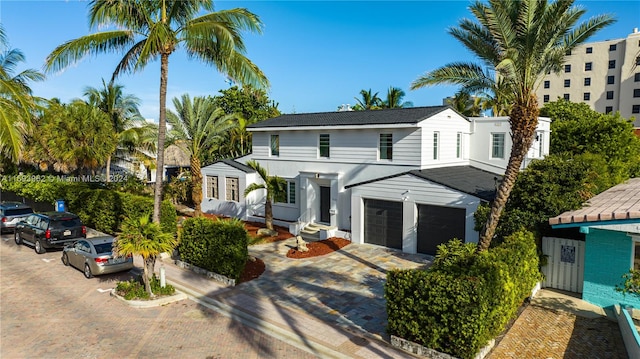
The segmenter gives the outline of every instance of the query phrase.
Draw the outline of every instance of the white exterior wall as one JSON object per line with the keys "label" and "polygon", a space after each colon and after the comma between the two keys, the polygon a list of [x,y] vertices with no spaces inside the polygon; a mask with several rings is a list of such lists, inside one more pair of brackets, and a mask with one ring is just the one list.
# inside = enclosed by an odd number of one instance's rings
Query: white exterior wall
{"label": "white exterior wall", "polygon": [[[203,181],[202,186],[203,200],[201,204],[201,209],[203,213],[212,213],[236,218],[247,219],[248,212],[263,210],[263,203],[262,199],[264,195],[261,191],[255,191],[251,193],[245,198],[243,191],[249,183],[255,182],[257,175],[254,173],[247,173],[220,162],[202,168]],[[238,178],[239,196],[239,201],[226,201],[226,178]],[[218,176],[218,199],[207,197],[207,176]]]}
{"label": "white exterior wall", "polygon": [[[421,152],[421,168],[427,168],[448,166],[469,165],[469,147],[470,121],[464,118],[454,111],[448,109],[420,123],[422,135]],[[434,132],[438,132],[439,141],[438,158],[434,160]],[[461,155],[459,159],[457,156],[457,136],[458,132],[462,134]]]}
{"label": "white exterior wall", "polygon": [[[512,146],[512,142],[509,122],[507,117],[473,117],[471,125],[470,146],[470,165],[491,172],[499,174],[503,174],[507,166]],[[540,117],[538,123],[535,133],[539,135],[539,139],[533,141],[532,146],[523,162],[523,168],[530,163],[533,159],[546,157],[549,153],[550,134],[550,119]],[[492,133],[505,133],[505,139],[504,158],[492,158]],[[539,147],[541,144],[543,148],[543,154],[539,157]]]}
{"label": "white exterior wall", "polygon": [[[361,244],[365,243],[364,234],[364,198],[403,202],[403,252],[417,253],[417,225],[418,215],[417,208],[418,204],[425,204],[466,209],[465,242],[477,242],[479,235],[474,229],[474,221],[473,214],[482,201],[477,197],[451,189],[447,187],[410,175],[404,175],[361,185],[352,188],[351,205],[353,219],[352,242]],[[405,195],[407,188],[411,191]]]}

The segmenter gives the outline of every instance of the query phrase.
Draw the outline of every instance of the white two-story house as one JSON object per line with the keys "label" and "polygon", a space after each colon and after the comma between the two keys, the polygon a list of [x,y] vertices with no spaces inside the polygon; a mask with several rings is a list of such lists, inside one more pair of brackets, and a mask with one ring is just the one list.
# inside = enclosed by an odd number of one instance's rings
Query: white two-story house
{"label": "white two-story house", "polygon": [[[492,200],[498,183],[506,167],[511,149],[508,118],[467,118],[446,106],[283,115],[249,126],[253,136],[253,150],[250,155],[234,160],[220,161],[203,168],[203,212],[254,220],[263,217],[264,194],[257,190],[246,197],[242,194],[247,185],[261,178],[245,164],[247,160],[255,160],[271,174],[284,178],[288,182],[286,201],[273,204],[273,213],[277,224],[288,225],[293,233],[310,224],[323,224],[324,236],[337,235],[349,238],[355,243],[369,243],[400,249],[406,252],[434,254],[437,245],[455,237],[470,242],[477,242],[478,234],[474,229],[473,214],[480,203]],[[541,117],[533,144],[524,164],[549,153],[550,120]]]}

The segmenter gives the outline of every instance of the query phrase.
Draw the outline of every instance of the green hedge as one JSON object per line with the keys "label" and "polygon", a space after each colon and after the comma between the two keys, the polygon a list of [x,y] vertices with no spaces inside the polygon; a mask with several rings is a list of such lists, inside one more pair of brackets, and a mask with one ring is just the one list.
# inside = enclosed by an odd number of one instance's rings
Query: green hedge
{"label": "green hedge", "polygon": [[387,301],[388,333],[461,358],[472,358],[484,346],[503,331],[508,322],[515,316],[520,305],[530,294],[531,290],[540,279],[535,241],[532,233],[523,231],[506,238],[503,244],[479,254],[474,253],[475,244],[463,244],[457,239],[440,246],[433,266],[427,270],[396,270],[388,273],[385,289],[385,297]]}
{"label": "green hedge", "polygon": [[[78,215],[84,224],[99,231],[115,235],[119,231],[121,222],[126,218],[137,218],[153,212],[153,199],[147,196],[143,196],[106,189],[97,188],[86,183],[61,181],[59,177],[51,176],[26,175],[22,176],[6,176],[0,182],[2,188],[16,193],[21,196],[38,201],[53,203],[58,199],[65,199],[67,210]],[[161,228],[167,233],[177,234],[177,216],[174,206],[166,199],[161,205]]]}
{"label": "green hedge", "polygon": [[189,218],[183,222],[178,249],[181,260],[209,271],[224,275],[237,281],[245,266],[248,255],[248,235],[241,221],[237,220],[216,220],[200,217],[198,218]]}

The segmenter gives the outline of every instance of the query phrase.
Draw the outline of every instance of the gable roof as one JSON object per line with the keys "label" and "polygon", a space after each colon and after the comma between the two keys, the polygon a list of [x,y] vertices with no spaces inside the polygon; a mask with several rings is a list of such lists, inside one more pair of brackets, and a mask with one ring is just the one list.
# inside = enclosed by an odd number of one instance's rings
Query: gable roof
{"label": "gable roof", "polygon": [[451,166],[409,171],[390,176],[383,177],[346,186],[344,188],[348,188],[406,175],[410,175],[442,185],[458,191],[472,195],[486,201],[490,201],[494,199],[496,192],[496,187],[502,179],[502,176],[470,166]]}
{"label": "gable roof", "polygon": [[286,114],[250,125],[247,129],[277,128],[280,127],[301,127],[324,126],[350,126],[373,125],[414,124],[433,116],[451,107],[447,106],[431,106],[429,107],[421,107],[389,109],[358,111],[324,112],[318,113]]}
{"label": "gable roof", "polygon": [[204,167],[207,167],[212,166],[216,164],[225,164],[231,167],[246,173],[253,173],[256,171],[255,170],[248,166],[232,159],[224,159],[215,162],[207,166]]}
{"label": "gable roof", "polygon": [[549,219],[549,223],[553,228],[586,226],[593,225],[624,223],[640,223],[640,178],[634,178],[615,186],[595,196],[586,202],[581,209],[565,212],[560,215]]}

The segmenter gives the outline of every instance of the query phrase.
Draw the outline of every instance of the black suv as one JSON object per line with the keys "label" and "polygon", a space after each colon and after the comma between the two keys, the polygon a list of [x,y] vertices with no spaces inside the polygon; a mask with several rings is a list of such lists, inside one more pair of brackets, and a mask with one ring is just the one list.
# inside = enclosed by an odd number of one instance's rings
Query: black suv
{"label": "black suv", "polygon": [[18,202],[0,202],[0,234],[6,230],[13,231],[16,224],[25,218],[29,215],[33,213],[33,211],[31,207],[25,204]]}
{"label": "black suv", "polygon": [[32,214],[22,221],[17,224],[15,228],[15,242],[19,245],[25,242],[34,246],[36,253],[40,254],[45,253],[47,249],[55,248],[62,249],[64,245],[79,238],[86,238],[86,228],[82,223],[79,217],[75,214],[67,212],[46,212],[44,213]]}

